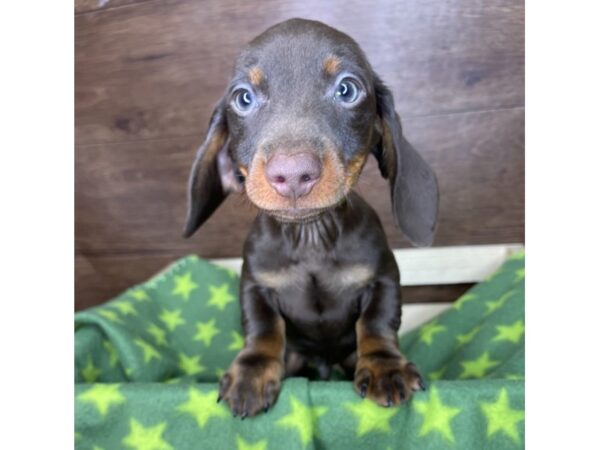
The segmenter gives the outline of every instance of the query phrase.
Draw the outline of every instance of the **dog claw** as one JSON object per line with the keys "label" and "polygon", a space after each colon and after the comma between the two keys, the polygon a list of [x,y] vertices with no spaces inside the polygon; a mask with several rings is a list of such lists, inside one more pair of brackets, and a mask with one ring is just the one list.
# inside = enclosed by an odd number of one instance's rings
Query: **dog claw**
{"label": "dog claw", "polygon": [[419,381],[419,386],[422,391],[426,391],[427,389],[425,384],[423,380],[421,378]]}
{"label": "dog claw", "polygon": [[365,383],[360,386],[360,394],[361,398],[365,398],[366,397],[367,389],[367,384]]}
{"label": "dog claw", "polygon": [[241,419],[242,421],[248,416],[247,412],[244,411],[241,415]]}
{"label": "dog claw", "polygon": [[263,412],[266,413],[269,411],[270,405],[269,403],[266,403],[264,407]]}
{"label": "dog claw", "polygon": [[222,399],[221,395],[218,395],[216,402],[217,403],[219,403]]}

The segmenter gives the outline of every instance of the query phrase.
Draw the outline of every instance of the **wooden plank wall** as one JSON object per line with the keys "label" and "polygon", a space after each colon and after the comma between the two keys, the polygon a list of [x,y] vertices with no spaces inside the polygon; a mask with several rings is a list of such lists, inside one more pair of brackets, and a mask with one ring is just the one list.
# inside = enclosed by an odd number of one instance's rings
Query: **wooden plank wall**
{"label": "wooden plank wall", "polygon": [[[255,211],[242,200],[232,196],[190,241],[180,238],[185,212],[187,174],[196,148],[202,140],[212,108],[223,92],[236,54],[246,42],[272,24],[295,16],[321,20],[353,36],[364,49],[375,69],[391,88],[408,137],[438,174],[441,192],[441,214],[435,246],[524,242],[524,6],[522,0],[457,0],[439,1],[385,0],[372,3],[358,0],[256,0],[75,0],[76,271],[76,310],[105,301],[130,285],[143,281],[173,259],[192,252],[204,257],[239,256],[245,235]],[[357,188],[379,212],[393,248],[410,246],[393,224],[386,187],[371,159]],[[448,300],[468,286],[411,290],[414,299]]]}

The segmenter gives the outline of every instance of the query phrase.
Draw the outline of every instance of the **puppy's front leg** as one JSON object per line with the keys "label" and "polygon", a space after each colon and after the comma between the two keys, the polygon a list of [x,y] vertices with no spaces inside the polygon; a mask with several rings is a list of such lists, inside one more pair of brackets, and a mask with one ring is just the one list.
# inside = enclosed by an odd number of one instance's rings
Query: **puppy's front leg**
{"label": "puppy's front leg", "polygon": [[391,279],[382,279],[376,283],[370,297],[362,307],[361,315],[356,324],[357,348],[357,360],[354,378],[354,387],[362,398],[366,396],[382,406],[392,406],[408,399],[414,390],[425,389],[421,376],[415,365],[402,356],[398,346],[397,333],[400,323],[401,308],[400,295],[400,286],[393,276]]}
{"label": "puppy's front leg", "polygon": [[245,345],[221,379],[219,398],[225,399],[229,404],[234,416],[241,415],[242,420],[248,416],[253,416],[262,411],[267,411],[275,402],[281,386],[281,380],[284,374],[285,324],[279,313],[275,310],[259,287],[253,286],[242,289],[241,298],[243,321],[245,333]]}

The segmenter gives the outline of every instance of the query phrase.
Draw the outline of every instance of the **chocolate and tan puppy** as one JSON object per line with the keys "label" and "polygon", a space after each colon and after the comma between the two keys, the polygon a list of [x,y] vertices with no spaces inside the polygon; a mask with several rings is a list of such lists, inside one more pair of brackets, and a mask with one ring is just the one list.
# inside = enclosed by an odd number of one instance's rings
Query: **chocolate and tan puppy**
{"label": "chocolate and tan puppy", "polygon": [[399,271],[376,212],[352,190],[370,153],[377,158],[382,176],[389,179],[394,217],[405,235],[416,245],[431,245],[437,218],[438,190],[435,174],[403,136],[392,95],[372,69],[361,49],[350,37],[319,22],[295,19],[273,26],[248,44],[237,60],[230,84],[214,111],[205,141],[198,151],[189,180],[189,209],[184,236],[190,236],[214,211],[230,192],[242,192],[260,209],[245,244],[241,284],[241,300],[245,345],[220,381],[220,397],[228,402],[234,415],[251,416],[269,408],[276,400],[283,378],[314,366],[321,378],[328,378],[333,365],[339,364],[353,380],[357,392],[384,406],[399,404],[424,385],[415,365],[402,356],[396,335],[401,321]]}

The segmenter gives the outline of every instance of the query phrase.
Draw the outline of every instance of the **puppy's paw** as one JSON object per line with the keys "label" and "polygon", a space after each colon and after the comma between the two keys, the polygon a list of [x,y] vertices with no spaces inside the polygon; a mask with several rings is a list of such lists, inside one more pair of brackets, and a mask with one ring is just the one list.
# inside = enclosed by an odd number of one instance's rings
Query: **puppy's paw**
{"label": "puppy's paw", "polygon": [[415,365],[399,356],[392,355],[374,356],[366,355],[358,359],[354,379],[354,387],[361,397],[368,397],[382,406],[391,406],[407,401],[416,390],[425,390],[424,382]]}
{"label": "puppy's paw", "polygon": [[261,412],[267,412],[277,399],[281,386],[281,381],[284,371],[283,364],[278,360],[257,355],[247,355],[238,356],[233,362],[230,368],[222,377],[220,381],[219,398],[227,401],[234,416],[240,416],[242,420],[249,416],[254,416]]}

